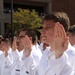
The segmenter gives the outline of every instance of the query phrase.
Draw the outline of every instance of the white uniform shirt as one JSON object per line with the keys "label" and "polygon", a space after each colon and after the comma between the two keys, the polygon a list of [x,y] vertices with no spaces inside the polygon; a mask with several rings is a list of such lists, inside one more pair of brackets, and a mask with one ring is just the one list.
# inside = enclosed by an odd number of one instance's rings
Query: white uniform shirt
{"label": "white uniform shirt", "polygon": [[9,54],[8,56],[1,59],[0,62],[0,75],[10,75],[11,67],[12,63],[10,59]]}
{"label": "white uniform shirt", "polygon": [[34,45],[32,47],[32,52],[31,53],[33,57],[33,58],[37,65],[38,65],[41,59],[42,55],[42,53],[39,48]]}
{"label": "white uniform shirt", "polygon": [[42,52],[43,50],[43,43],[40,43],[39,46],[39,48]]}
{"label": "white uniform shirt", "polygon": [[3,57],[4,59],[4,52],[2,51],[0,51],[0,61]]}
{"label": "white uniform shirt", "polygon": [[13,63],[17,62],[19,60],[20,56],[20,54],[18,50],[17,49],[14,51],[12,51],[13,61]]}
{"label": "white uniform shirt", "polygon": [[54,53],[49,51],[50,50],[46,50],[43,55],[39,65],[38,68],[38,75],[51,75],[49,74],[54,75],[74,75],[74,71],[68,60],[68,58],[65,53],[58,59],[55,59]]}
{"label": "white uniform shirt", "polygon": [[5,52],[1,52],[3,53],[0,55],[1,60],[0,58],[0,75],[10,75],[10,71],[12,63],[12,52],[11,54],[12,49],[10,47],[8,51],[8,55],[9,56],[5,57]]}
{"label": "white uniform shirt", "polygon": [[16,62],[17,63],[12,66],[11,75],[35,75],[36,71],[36,65],[31,55],[27,57],[27,58],[23,56],[22,60],[21,61],[20,59]]}
{"label": "white uniform shirt", "polygon": [[71,45],[69,42],[68,49],[66,51],[67,54],[70,62],[72,66],[74,69],[75,71],[75,48],[72,46]]}

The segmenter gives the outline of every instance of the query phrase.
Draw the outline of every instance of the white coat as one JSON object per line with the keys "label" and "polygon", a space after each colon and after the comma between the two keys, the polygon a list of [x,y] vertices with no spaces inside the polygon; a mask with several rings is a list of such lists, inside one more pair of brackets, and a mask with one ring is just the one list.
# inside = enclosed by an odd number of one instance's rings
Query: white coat
{"label": "white coat", "polygon": [[8,56],[1,59],[0,62],[0,75],[10,75],[10,71],[12,63],[10,59],[9,54]]}
{"label": "white coat", "polygon": [[65,52],[59,59],[55,59],[54,53],[52,52],[49,51],[51,50],[45,50],[45,52],[44,52],[41,60],[37,70],[38,70],[38,75],[74,75],[74,70],[70,64],[68,60],[68,58]]}
{"label": "white coat", "polygon": [[67,54],[70,62],[72,66],[74,69],[75,72],[75,49],[69,42],[68,49],[66,51]]}
{"label": "white coat", "polygon": [[32,49],[31,53],[33,57],[33,58],[37,65],[38,65],[41,59],[42,55],[42,53],[39,48],[34,45],[32,45]]}
{"label": "white coat", "polygon": [[13,63],[18,61],[20,57],[20,54],[18,50],[17,49],[14,51],[12,51]]}
{"label": "white coat", "polygon": [[8,55],[9,56],[5,57],[5,52],[3,52],[0,56],[1,60],[0,58],[0,75],[10,75],[10,71],[12,63],[12,49],[10,47],[8,51]]}
{"label": "white coat", "polygon": [[36,65],[31,55],[26,58],[21,59],[23,60],[18,60],[15,65],[12,66],[11,74],[9,75],[35,75],[36,71]]}
{"label": "white coat", "polygon": [[19,59],[19,54],[18,50],[16,50],[12,52],[12,49],[10,47],[8,51],[8,55],[9,56],[5,57],[5,52],[3,52],[0,56],[1,60],[0,58],[0,75],[10,75],[12,66],[13,63],[13,65],[16,64],[16,63]]}

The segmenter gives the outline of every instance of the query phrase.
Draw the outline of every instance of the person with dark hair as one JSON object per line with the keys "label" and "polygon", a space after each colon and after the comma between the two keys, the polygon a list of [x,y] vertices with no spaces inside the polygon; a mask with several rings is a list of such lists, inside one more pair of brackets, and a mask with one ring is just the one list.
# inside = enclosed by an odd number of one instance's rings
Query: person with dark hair
{"label": "person with dark hair", "polygon": [[48,20],[52,20],[54,22],[58,22],[63,25],[64,28],[66,32],[67,32],[70,26],[70,23],[69,18],[67,14],[63,12],[54,12],[51,14],[47,14],[47,15],[43,17],[43,23],[45,19],[47,21]]}
{"label": "person with dark hair", "polygon": [[[72,66],[72,62],[69,60],[73,57],[70,58],[69,54],[67,53],[71,50],[68,50],[69,39],[66,35],[67,30],[68,32],[68,28],[70,24],[70,23],[69,19],[66,13],[62,12],[56,12],[49,14],[45,15],[43,19],[43,23],[42,34],[41,33],[42,37],[43,43],[47,44],[51,47],[47,49],[46,52],[44,52],[42,57],[40,61],[39,59],[40,63],[37,64],[35,59],[38,59],[36,58],[35,57],[37,53],[40,55],[37,50],[38,49],[34,48],[36,52],[36,54],[33,50],[32,46],[36,44],[35,38],[33,39],[32,39],[34,35],[31,34],[33,34],[32,32],[34,31],[28,30],[21,30],[19,36],[18,40],[20,41],[20,45],[24,46],[23,47],[23,54],[22,59],[20,56],[19,58],[11,68],[11,74],[7,74],[10,75],[29,75],[27,74],[32,75],[74,75],[74,67]],[[17,48],[17,39],[18,38],[14,39],[13,43],[14,47],[12,45],[12,49],[15,51]],[[37,66],[37,70],[36,68]],[[7,69],[6,71],[8,71]],[[74,59],[73,60],[74,62]]]}
{"label": "person with dark hair", "polygon": [[68,30],[67,35],[69,38],[69,40],[72,46],[75,47],[75,25],[74,25],[70,26],[70,28]]}
{"label": "person with dark hair", "polygon": [[68,30],[67,35],[69,38],[69,43],[67,51],[66,51],[68,55],[72,66],[73,66],[75,72],[75,61],[74,63],[75,57],[75,25],[74,25],[70,26],[70,28]]}
{"label": "person with dark hair", "polygon": [[40,50],[37,46],[37,36],[35,32],[33,30],[29,29],[22,29],[20,32],[19,38],[20,37],[28,35],[26,36],[28,36],[30,40],[32,45],[32,49],[31,53],[33,57],[34,61],[35,59],[36,64],[39,64],[39,62],[42,56],[42,54]]}
{"label": "person with dark hair", "polygon": [[12,63],[12,57],[13,59],[12,54],[12,52],[11,43],[9,39],[8,38],[4,38],[1,43],[1,48],[3,52],[0,59],[0,75],[10,75],[10,71]]}
{"label": "person with dark hair", "polygon": [[23,49],[20,53],[19,51],[20,57],[19,58],[13,66],[14,66],[12,70],[11,71],[11,75],[15,75],[15,73],[18,74],[23,75],[27,75],[27,74],[31,75],[35,75],[36,71],[36,66],[38,65],[42,55],[41,51],[36,47],[37,39],[37,37],[34,31],[30,29],[22,29],[20,32],[19,37],[14,39],[13,43],[13,47],[12,45],[14,51],[19,48],[17,48],[18,45],[17,40],[18,40],[20,47],[21,45]]}
{"label": "person with dark hair", "polygon": [[66,51],[68,48],[68,42],[69,40],[67,36],[66,37],[66,33],[68,30],[69,25],[70,27],[70,22],[68,17],[66,13],[62,12],[53,12],[53,13],[45,15],[43,19],[43,25],[42,32],[41,36],[42,34],[43,43],[45,43],[49,45],[50,47],[51,48],[47,50],[43,55],[41,59],[40,63],[38,67],[37,74],[40,75],[51,75],[49,74],[54,75],[74,75],[74,70],[72,66],[68,57],[67,58],[68,53],[67,55]]}

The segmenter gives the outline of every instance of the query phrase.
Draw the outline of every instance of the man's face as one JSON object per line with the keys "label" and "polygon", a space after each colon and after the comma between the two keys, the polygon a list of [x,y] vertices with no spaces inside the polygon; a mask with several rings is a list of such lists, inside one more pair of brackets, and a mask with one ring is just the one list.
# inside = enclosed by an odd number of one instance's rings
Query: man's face
{"label": "man's face", "polygon": [[71,34],[73,33],[67,32],[67,36],[69,37],[69,40],[72,46],[73,45],[75,44],[75,35]]}
{"label": "man's face", "polygon": [[48,21],[44,21],[43,24],[42,35],[41,33],[43,42],[44,43],[51,45],[53,43],[54,37],[54,29],[55,23],[51,20],[46,20]]}
{"label": "man's face", "polygon": [[21,45],[23,46],[25,44],[23,43],[25,36],[25,32],[23,31],[21,31],[19,35],[19,40]]}

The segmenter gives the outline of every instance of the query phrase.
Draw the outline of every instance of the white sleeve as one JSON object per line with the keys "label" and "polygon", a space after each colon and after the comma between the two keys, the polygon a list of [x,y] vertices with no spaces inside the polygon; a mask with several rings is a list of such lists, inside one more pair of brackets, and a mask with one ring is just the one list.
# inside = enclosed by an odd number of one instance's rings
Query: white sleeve
{"label": "white sleeve", "polygon": [[16,51],[12,51],[13,61],[14,62],[18,61],[20,57],[20,55],[18,51],[19,50],[14,50]]}
{"label": "white sleeve", "polygon": [[1,70],[0,68],[1,73],[0,71],[1,75],[10,75],[11,67],[12,63],[9,56],[5,57],[4,57],[1,62],[0,66]]}
{"label": "white sleeve", "polygon": [[25,67],[30,74],[31,75],[35,75],[36,71],[36,64],[34,60],[32,55],[28,56],[27,58],[25,57],[26,58],[22,60],[24,63]]}
{"label": "white sleeve", "polygon": [[74,73],[74,69],[69,65],[68,64],[66,65],[65,66],[62,71],[60,75],[75,75]]}
{"label": "white sleeve", "polygon": [[60,58],[56,59],[52,59],[50,60],[50,64],[56,75],[74,75],[74,70],[70,63],[70,62],[66,53],[64,53]]}
{"label": "white sleeve", "polygon": [[2,63],[4,60],[4,53],[0,55],[0,75],[1,75],[1,71]]}

